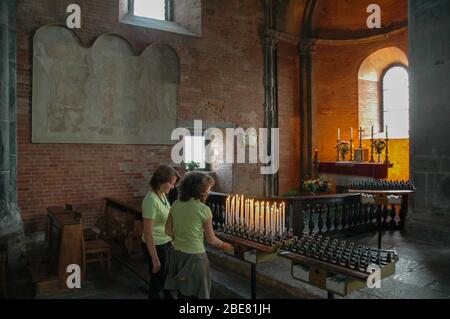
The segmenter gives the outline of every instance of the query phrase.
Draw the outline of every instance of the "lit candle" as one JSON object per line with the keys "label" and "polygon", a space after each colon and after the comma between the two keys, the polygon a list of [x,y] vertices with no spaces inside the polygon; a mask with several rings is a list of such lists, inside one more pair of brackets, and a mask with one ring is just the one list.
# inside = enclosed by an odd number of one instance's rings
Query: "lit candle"
{"label": "lit candle", "polygon": [[386,124],[386,139],[388,139],[388,127]]}
{"label": "lit candle", "polygon": [[255,200],[251,199],[250,204],[250,208],[251,228],[253,232],[254,230],[254,201]]}
{"label": "lit candle", "polygon": [[338,128],[337,139],[340,140],[340,128]]}
{"label": "lit candle", "polygon": [[234,224],[235,220],[234,221],[235,215],[234,217],[235,204],[235,200],[234,195],[231,200],[231,218],[230,223],[233,224]]}
{"label": "lit candle", "polygon": [[255,206],[255,231],[258,232],[259,230],[260,215],[259,210],[259,203],[260,202],[256,201]]}
{"label": "lit candle", "polygon": [[249,199],[245,200],[245,224],[248,229],[250,227],[249,216],[249,204],[248,200]]}
{"label": "lit candle", "polygon": [[244,210],[244,204],[245,204],[244,200],[244,196],[242,194],[241,197],[241,202],[240,200],[241,208],[240,206],[241,212],[241,224],[244,225],[245,225]]}
{"label": "lit candle", "polygon": [[283,201],[282,206],[282,214],[281,212],[282,218],[282,232],[284,235],[285,231],[285,204]]}
{"label": "lit candle", "polygon": [[275,211],[272,205],[272,208],[270,210],[270,215],[272,215],[272,228],[271,226],[270,230],[273,236],[275,233],[275,219],[276,221]]}
{"label": "lit candle", "polygon": [[277,220],[277,233],[281,235],[281,216],[279,207],[276,208]]}
{"label": "lit candle", "polygon": [[266,231],[269,232],[271,231],[271,223],[270,206],[268,201],[266,204],[266,217],[265,215],[266,223]]}
{"label": "lit candle", "polygon": [[225,224],[228,225],[229,217],[228,218],[229,210],[229,201],[230,197],[228,196],[226,200],[226,207],[225,220]]}
{"label": "lit candle", "polygon": [[352,141],[353,139],[353,128],[350,129],[350,135]]}
{"label": "lit candle", "polygon": [[265,229],[265,204],[263,200],[261,203],[261,212],[260,210],[261,218],[261,222],[260,227],[261,229],[259,230],[264,231]]}

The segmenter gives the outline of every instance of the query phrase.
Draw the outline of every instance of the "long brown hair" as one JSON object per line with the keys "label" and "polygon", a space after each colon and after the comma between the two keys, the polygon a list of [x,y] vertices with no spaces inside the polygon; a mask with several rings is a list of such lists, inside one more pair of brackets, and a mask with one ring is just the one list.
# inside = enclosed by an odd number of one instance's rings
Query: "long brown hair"
{"label": "long brown hair", "polygon": [[207,198],[207,192],[206,192],[208,188],[214,186],[215,182],[213,178],[207,174],[202,172],[189,172],[181,179],[179,187],[178,185],[179,199],[181,201],[187,201],[193,198],[201,200],[203,202],[205,202]]}

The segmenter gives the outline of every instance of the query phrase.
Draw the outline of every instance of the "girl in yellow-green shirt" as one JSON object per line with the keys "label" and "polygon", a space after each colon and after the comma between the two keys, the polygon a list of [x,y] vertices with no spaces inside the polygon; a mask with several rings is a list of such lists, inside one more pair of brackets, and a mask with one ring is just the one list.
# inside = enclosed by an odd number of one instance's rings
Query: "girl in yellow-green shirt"
{"label": "girl in yellow-green shirt", "polygon": [[165,234],[165,225],[170,208],[170,205],[166,196],[174,187],[179,177],[178,173],[172,168],[166,165],[161,165],[155,171],[150,181],[150,189],[146,195],[142,203],[143,224],[144,228],[142,236],[142,246],[145,258],[149,268],[150,279],[149,286],[149,299],[160,299],[169,298],[168,293],[164,291],[164,283],[167,273],[167,262],[168,250],[170,249],[172,238]]}
{"label": "girl in yellow-green shirt", "polygon": [[209,192],[215,181],[207,174],[199,172],[192,172],[185,175],[178,188],[179,199],[174,202],[170,210],[166,225],[166,234],[173,238],[173,246],[169,253],[169,265],[168,274],[166,280],[165,289],[175,292],[181,297],[208,299],[210,296],[211,280],[209,272],[209,263],[205,252],[204,241],[205,237],[209,244],[225,250],[231,249],[230,245],[221,241],[215,236],[212,225],[212,214],[210,209],[205,203]]}

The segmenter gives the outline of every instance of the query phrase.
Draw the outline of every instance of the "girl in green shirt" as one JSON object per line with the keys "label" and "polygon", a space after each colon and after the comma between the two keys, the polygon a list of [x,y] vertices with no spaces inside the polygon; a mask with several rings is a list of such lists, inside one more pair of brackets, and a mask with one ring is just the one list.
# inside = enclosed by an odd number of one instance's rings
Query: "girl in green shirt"
{"label": "girl in green shirt", "polygon": [[142,203],[143,224],[144,228],[142,236],[142,246],[145,258],[149,268],[150,279],[149,286],[149,299],[162,299],[168,297],[168,293],[163,291],[164,287],[164,283],[167,273],[167,255],[171,245],[172,237],[165,235],[165,225],[170,208],[170,205],[166,196],[174,187],[179,177],[178,173],[172,168],[166,165],[161,165],[155,171],[150,181],[150,189],[146,195]]}
{"label": "girl in green shirt", "polygon": [[211,280],[209,272],[209,263],[205,251],[204,242],[205,236],[208,243],[213,246],[227,250],[232,249],[231,245],[220,240],[215,236],[212,225],[212,214],[210,208],[205,204],[209,192],[215,181],[207,174],[199,172],[192,172],[185,175],[178,188],[179,195],[179,199],[174,202],[170,210],[166,225],[166,235],[173,237],[173,246],[169,253],[169,268],[166,280],[165,289],[177,292],[183,296],[188,297],[195,297],[207,300],[210,296]]}

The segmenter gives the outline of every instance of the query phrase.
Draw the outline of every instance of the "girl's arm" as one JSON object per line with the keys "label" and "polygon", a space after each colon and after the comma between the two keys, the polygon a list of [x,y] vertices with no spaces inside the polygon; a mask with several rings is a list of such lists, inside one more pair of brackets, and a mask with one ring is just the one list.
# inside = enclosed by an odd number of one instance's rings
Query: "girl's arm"
{"label": "girl's arm", "polygon": [[166,235],[170,236],[170,237],[174,238],[173,233],[173,222],[171,213],[169,213],[165,226],[165,231]]}
{"label": "girl's arm", "polygon": [[222,241],[215,236],[212,224],[212,218],[209,218],[204,224],[205,235],[208,243],[209,244],[223,250],[231,250],[232,246],[231,245],[227,243]]}
{"label": "girl's arm", "polygon": [[144,218],[143,221],[146,244],[148,251],[152,259],[152,272],[154,273],[158,273],[161,267],[161,266],[157,253],[154,242],[153,233],[153,227],[154,219],[152,219]]}

